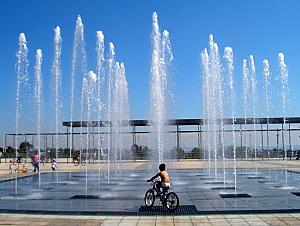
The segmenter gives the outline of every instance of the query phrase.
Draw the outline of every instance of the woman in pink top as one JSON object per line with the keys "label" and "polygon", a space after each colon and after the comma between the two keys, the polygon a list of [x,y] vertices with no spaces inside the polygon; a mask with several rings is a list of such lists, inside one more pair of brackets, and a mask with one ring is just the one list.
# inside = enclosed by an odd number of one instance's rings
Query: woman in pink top
{"label": "woman in pink top", "polygon": [[33,164],[34,168],[33,172],[37,172],[35,171],[39,172],[39,157],[37,152],[36,151],[33,157]]}

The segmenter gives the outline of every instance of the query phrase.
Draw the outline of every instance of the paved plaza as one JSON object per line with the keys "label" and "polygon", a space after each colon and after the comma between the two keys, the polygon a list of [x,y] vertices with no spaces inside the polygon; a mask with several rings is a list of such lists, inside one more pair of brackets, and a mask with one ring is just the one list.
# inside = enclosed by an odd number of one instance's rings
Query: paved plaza
{"label": "paved plaza", "polygon": [[[194,206],[197,212],[189,212],[183,209],[180,216],[173,216],[166,211],[153,212],[153,214],[141,213],[140,209],[143,205],[143,196],[148,186],[145,180],[149,174],[147,162],[122,163],[122,173],[116,171],[116,167],[112,165],[109,185],[107,181],[107,169],[105,164],[88,164],[89,173],[86,182],[85,167],[76,167],[71,164],[60,163],[59,173],[49,173],[46,164],[42,168],[41,182],[43,189],[38,188],[38,175],[34,175],[30,172],[25,175],[18,174],[22,182],[18,183],[18,200],[14,199],[15,186],[13,180],[6,180],[15,176],[7,174],[7,164],[0,163],[1,181],[1,192],[0,208],[2,212],[0,216],[0,225],[300,225],[300,198],[292,194],[290,190],[272,188],[268,182],[268,173],[278,172],[277,177],[284,177],[284,171],[278,171],[284,165],[277,161],[273,164],[267,161],[258,162],[260,177],[253,179],[250,175],[245,173],[243,161],[238,162],[238,171],[243,172],[238,175],[238,192],[243,192],[253,196],[234,199],[221,198],[219,194],[221,190],[212,188],[223,186],[221,182],[209,179],[205,170],[205,163],[200,161],[187,161],[167,163],[173,183],[173,190],[179,195],[181,207]],[[78,195],[84,195],[87,190],[89,195],[94,195],[98,199],[82,200],[69,198]],[[228,187],[233,187],[233,182],[230,167],[227,171]],[[289,161],[288,166],[289,170],[298,169],[298,161]],[[249,171],[252,172],[253,162],[249,162]],[[14,213],[6,210],[30,210],[21,212],[15,211]],[[100,180],[99,180],[97,168],[102,172]],[[299,174],[294,174],[294,182],[299,178]],[[119,211],[118,216],[114,216],[111,211]],[[226,189],[226,192],[232,192],[232,189]],[[46,211],[41,214],[40,210]]]}
{"label": "paved plaza", "polygon": [[217,215],[183,216],[142,216],[138,217],[120,216],[76,216],[54,215],[44,215],[10,214],[0,214],[0,225],[51,225],[55,226],[60,225],[70,226],[79,225],[94,226],[98,225],[117,226],[173,226],[206,226],[210,225],[223,226],[230,225],[234,226],[253,225],[253,226],[276,225],[280,226],[287,225],[300,225],[300,214],[270,214],[248,215]]}

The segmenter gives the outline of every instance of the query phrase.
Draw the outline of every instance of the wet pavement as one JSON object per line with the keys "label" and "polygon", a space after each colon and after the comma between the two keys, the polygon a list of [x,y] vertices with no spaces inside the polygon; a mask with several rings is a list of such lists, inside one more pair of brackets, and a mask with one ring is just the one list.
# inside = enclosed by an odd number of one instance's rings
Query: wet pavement
{"label": "wet pavement", "polygon": [[[148,170],[125,170],[121,172],[111,171],[108,179],[107,171],[103,171],[100,175],[97,171],[88,172],[87,177],[84,171],[78,172],[42,173],[40,177],[36,175],[19,178],[15,180],[1,180],[0,185],[0,213],[26,213],[30,214],[39,213],[50,214],[105,215],[137,216],[142,215],[171,215],[168,211],[161,207],[156,211],[143,211],[144,203],[143,199],[145,192],[149,187],[146,181],[150,174]],[[291,213],[300,212],[300,197],[293,194],[299,192],[299,173],[288,173],[288,186],[285,186],[285,176],[284,171],[268,170],[260,170],[260,175],[255,175],[239,170],[237,176],[237,188],[235,192],[232,170],[227,168],[226,181],[225,187],[221,173],[217,179],[208,176],[207,170],[197,169],[173,169],[169,171],[171,179],[172,191],[176,192],[180,200],[180,208],[178,214],[182,215],[217,214]],[[225,194],[232,197],[220,197]],[[161,206],[156,200],[155,206]],[[213,177],[213,172],[209,175]]]}

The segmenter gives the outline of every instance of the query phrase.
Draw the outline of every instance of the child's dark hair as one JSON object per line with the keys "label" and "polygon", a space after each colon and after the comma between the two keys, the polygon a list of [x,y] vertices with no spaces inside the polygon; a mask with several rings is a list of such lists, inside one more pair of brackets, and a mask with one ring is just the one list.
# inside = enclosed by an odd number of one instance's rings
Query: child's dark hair
{"label": "child's dark hair", "polygon": [[166,167],[167,166],[163,163],[159,165],[159,170],[161,171],[165,171]]}

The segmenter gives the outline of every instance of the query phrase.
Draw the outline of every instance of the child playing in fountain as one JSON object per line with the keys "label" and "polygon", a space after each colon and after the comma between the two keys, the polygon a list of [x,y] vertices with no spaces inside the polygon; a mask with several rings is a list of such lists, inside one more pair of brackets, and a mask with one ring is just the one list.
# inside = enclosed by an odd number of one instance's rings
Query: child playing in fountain
{"label": "child playing in fountain", "polygon": [[[160,181],[157,182],[157,187],[156,187],[158,191],[161,191],[162,188],[162,193],[164,196],[166,192],[170,187],[170,179],[167,171],[166,170],[166,165],[164,164],[160,164],[159,167],[160,172],[158,173],[154,176],[148,180],[146,181],[148,182],[152,181],[158,177],[160,177]],[[161,195],[161,201],[162,199],[163,195],[162,197]]]}
{"label": "child playing in fountain", "polygon": [[57,168],[57,163],[55,158],[53,157],[51,161],[51,165],[52,171],[53,173]]}
{"label": "child playing in fountain", "polygon": [[15,159],[11,160],[10,159],[9,168],[9,174],[12,174],[13,172],[14,167],[16,163],[15,164]]}

